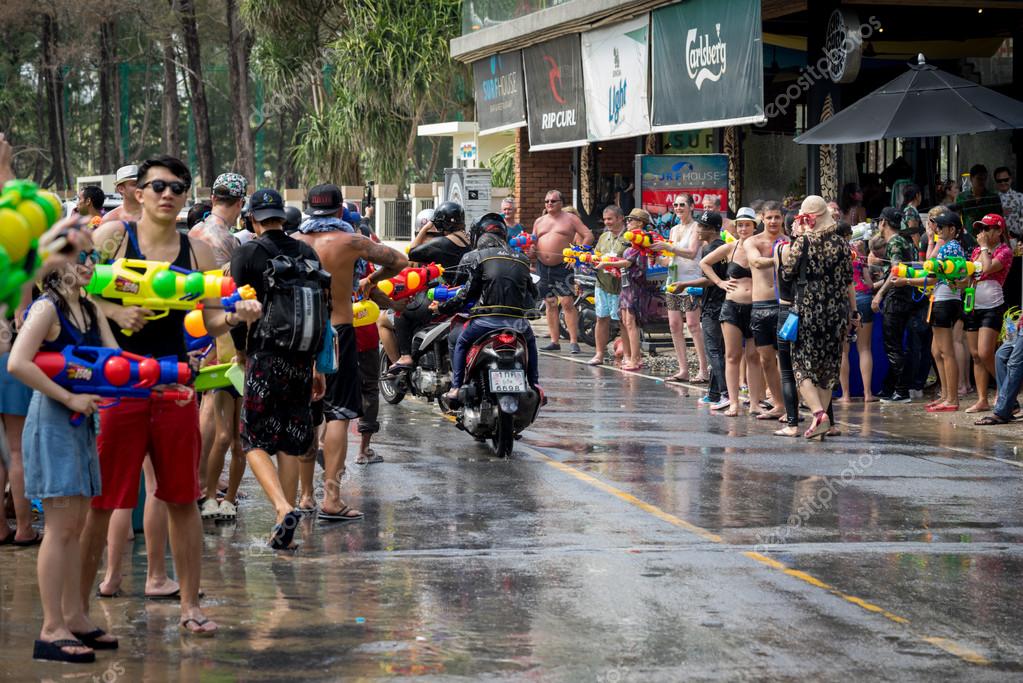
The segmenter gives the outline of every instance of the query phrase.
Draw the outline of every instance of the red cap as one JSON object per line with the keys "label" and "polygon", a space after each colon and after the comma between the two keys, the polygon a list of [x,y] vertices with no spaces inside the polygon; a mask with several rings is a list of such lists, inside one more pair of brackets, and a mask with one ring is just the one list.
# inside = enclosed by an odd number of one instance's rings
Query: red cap
{"label": "red cap", "polygon": [[1006,228],[1006,224],[1004,218],[1000,215],[991,213],[986,215],[980,220],[973,222],[973,228],[987,228],[996,227],[1004,231]]}

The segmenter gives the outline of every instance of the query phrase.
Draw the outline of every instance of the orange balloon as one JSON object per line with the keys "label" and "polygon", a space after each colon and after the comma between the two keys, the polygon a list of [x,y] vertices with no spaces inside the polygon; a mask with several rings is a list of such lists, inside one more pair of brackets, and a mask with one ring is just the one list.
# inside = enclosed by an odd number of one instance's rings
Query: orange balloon
{"label": "orange balloon", "polygon": [[205,327],[202,310],[194,310],[185,315],[184,326],[188,334],[195,338],[200,338],[208,335],[208,333]]}

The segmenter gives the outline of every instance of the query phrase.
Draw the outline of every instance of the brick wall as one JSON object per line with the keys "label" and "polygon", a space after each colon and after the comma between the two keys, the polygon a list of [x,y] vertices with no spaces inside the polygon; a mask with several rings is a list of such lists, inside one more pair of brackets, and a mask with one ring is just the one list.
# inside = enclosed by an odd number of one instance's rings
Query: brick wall
{"label": "brick wall", "polygon": [[632,177],[634,173],[634,162],[636,151],[636,142],[634,138],[617,140],[597,143],[597,174],[602,175],[610,175],[619,174],[625,177]]}
{"label": "brick wall", "polygon": [[515,178],[516,177],[514,194],[519,208],[519,220],[527,229],[531,229],[534,220],[543,214],[543,201],[547,192],[552,189],[560,190],[564,196],[567,204],[571,202],[573,183],[571,168],[574,157],[574,149],[567,149],[538,152],[529,152],[528,129],[524,127],[516,130]]}

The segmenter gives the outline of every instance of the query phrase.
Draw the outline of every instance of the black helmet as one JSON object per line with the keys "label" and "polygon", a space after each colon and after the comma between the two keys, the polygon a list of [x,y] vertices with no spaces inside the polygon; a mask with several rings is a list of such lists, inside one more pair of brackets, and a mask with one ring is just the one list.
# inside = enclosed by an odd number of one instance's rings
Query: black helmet
{"label": "black helmet", "polygon": [[447,234],[465,230],[465,221],[464,210],[458,203],[449,201],[443,203],[434,210],[432,221],[433,225],[442,233]]}
{"label": "black helmet", "polygon": [[286,218],[283,225],[284,231],[289,233],[295,231],[299,226],[302,223],[303,217],[301,210],[292,206],[286,206],[285,209]]}
{"label": "black helmet", "polygon": [[470,238],[473,247],[476,247],[481,237],[487,234],[492,235],[501,240],[505,244],[507,244],[508,234],[508,229],[503,217],[500,213],[490,212],[479,217],[472,225],[470,229]]}

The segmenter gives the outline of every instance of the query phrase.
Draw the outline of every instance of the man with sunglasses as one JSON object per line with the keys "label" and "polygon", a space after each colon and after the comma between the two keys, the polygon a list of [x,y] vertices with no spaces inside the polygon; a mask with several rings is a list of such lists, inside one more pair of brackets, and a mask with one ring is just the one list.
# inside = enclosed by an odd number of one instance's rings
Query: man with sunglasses
{"label": "man with sunglasses", "polygon": [[1017,240],[1023,238],[1023,193],[1011,188],[1012,174],[1009,168],[1005,166],[1000,166],[993,172],[996,189],[1000,199],[1009,234]]}
{"label": "man with sunglasses", "polygon": [[[87,611],[113,510],[135,507],[142,461],[149,454],[156,476],[155,497],[167,504],[172,552],[180,586],[180,628],[189,633],[208,635],[217,630],[217,625],[205,617],[199,605],[200,564],[202,549],[202,530],[197,503],[199,496],[198,464],[200,452],[198,410],[194,398],[182,405],[146,399],[126,399],[102,412],[98,445],[103,493],[94,499],[82,535],[82,600]],[[176,218],[184,205],[192,179],[186,166],[178,159],[166,156],[145,161],[139,168],[136,198],[142,206],[142,218],[136,223],[106,223],[96,230],[93,239],[105,261],[125,257],[167,262],[187,270],[206,271],[218,268],[210,246],[176,231]],[[188,359],[183,324],[185,311],[173,311],[154,320],[152,311],[102,300],[97,302],[104,314],[114,322],[114,332],[121,347],[137,354],[158,357],[173,356],[184,362]],[[259,320],[262,308],[258,301],[240,301],[233,312],[226,312],[217,298],[203,301],[203,321],[212,336],[224,335],[234,326]]]}
{"label": "man with sunglasses", "polygon": [[572,272],[564,262],[563,251],[574,242],[585,245],[592,245],[595,237],[576,215],[563,211],[564,203],[562,195],[559,190],[551,190],[547,194],[544,201],[546,213],[534,222],[533,233],[537,241],[533,248],[537,259],[537,270],[540,280],[538,287],[539,293],[546,301],[546,318],[552,341],[541,349],[547,351],[560,351],[558,304],[565,312],[565,322],[568,329],[571,353],[576,354],[581,352],[577,339],[578,331],[578,313],[573,303],[574,281]]}

